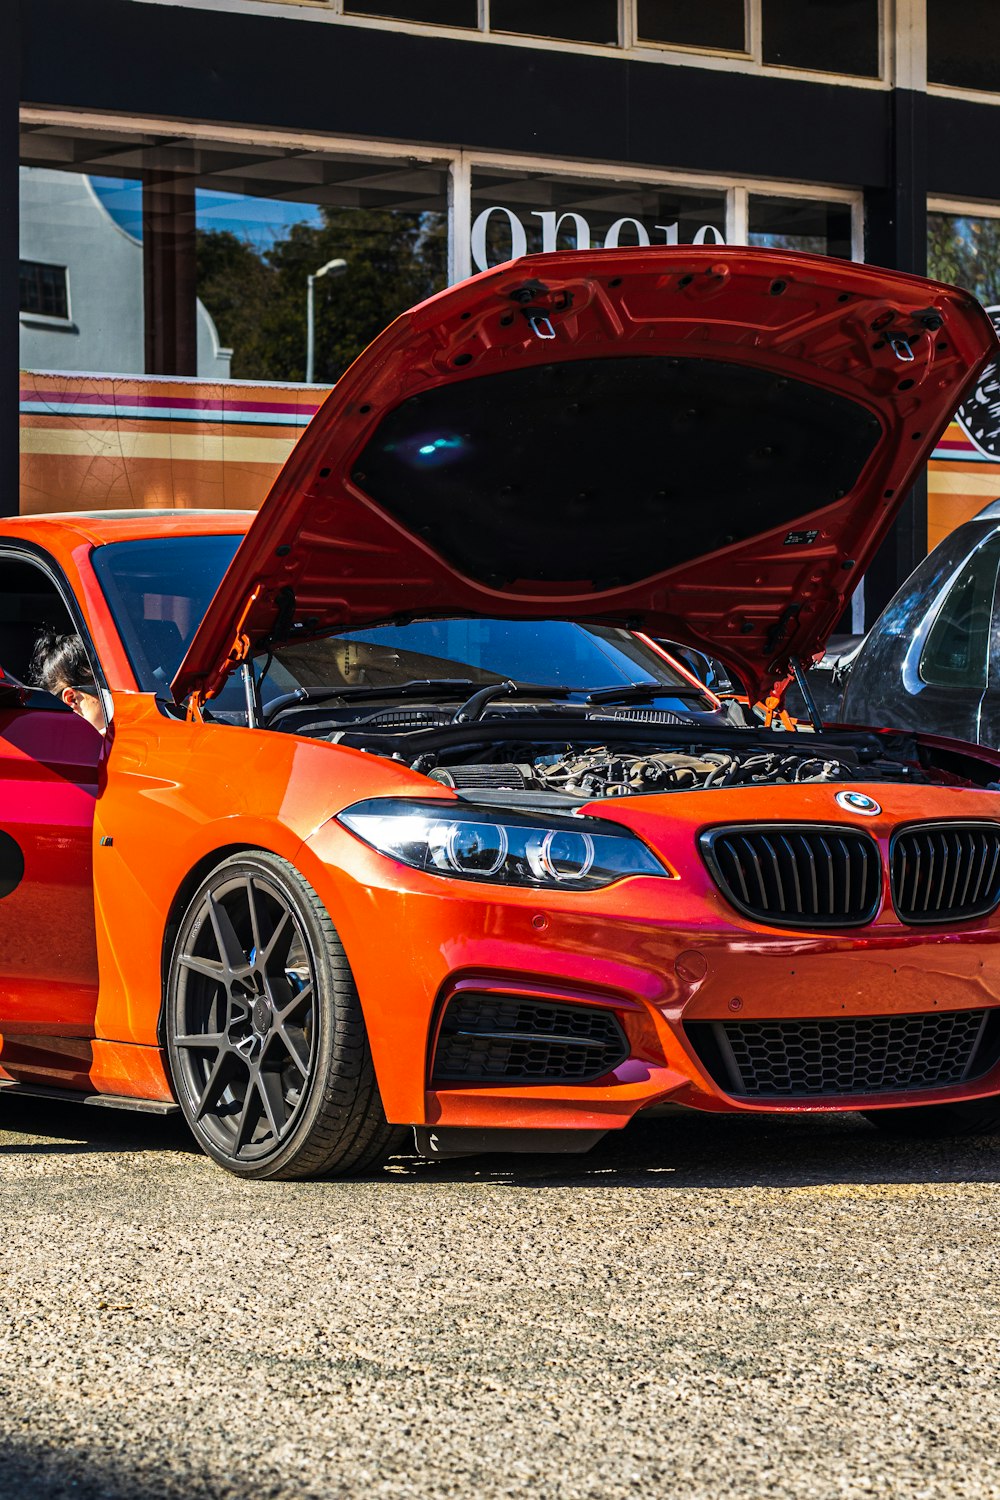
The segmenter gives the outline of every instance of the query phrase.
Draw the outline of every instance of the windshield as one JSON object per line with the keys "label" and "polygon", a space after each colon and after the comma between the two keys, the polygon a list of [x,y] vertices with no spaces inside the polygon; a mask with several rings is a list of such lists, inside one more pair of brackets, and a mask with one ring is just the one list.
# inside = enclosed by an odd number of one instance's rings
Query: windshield
{"label": "windshield", "polygon": [[[662,699],[692,708],[692,685],[655,649],[625,629],[568,622],[454,618],[369,628],[277,647],[272,657],[257,657],[264,705],[296,689],[389,689],[418,679],[459,679],[482,685],[508,678],[520,683],[567,692],[663,685]],[[163,538],[107,544],[93,551],[93,564],[141,688],[149,692],[167,689],[242,537],[238,535]],[[233,681],[213,704],[215,711],[239,710],[245,701],[241,687]],[[708,711],[713,701],[695,697],[694,707]]]}
{"label": "windshield", "polygon": [[315,641],[277,647],[266,680],[283,693],[298,688],[344,687],[377,689],[422,679],[463,679],[479,684],[508,679],[538,687],[580,692],[636,685],[663,685],[665,697],[673,687],[687,697],[691,685],[657,652],[626,630],[600,626],[581,626],[567,621],[521,621],[459,618],[363,629]]}

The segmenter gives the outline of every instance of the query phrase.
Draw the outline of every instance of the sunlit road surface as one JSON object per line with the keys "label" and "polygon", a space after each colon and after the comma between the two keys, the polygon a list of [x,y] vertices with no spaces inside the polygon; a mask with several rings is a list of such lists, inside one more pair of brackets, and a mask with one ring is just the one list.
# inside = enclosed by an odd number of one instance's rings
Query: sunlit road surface
{"label": "sunlit road surface", "polygon": [[1000,1142],[889,1143],[855,1117],[767,1122],[684,1117],[643,1124],[581,1158],[482,1158],[444,1164],[400,1158],[375,1179],[307,1184],[240,1184],[194,1152],[179,1122],[0,1098],[0,1304],[0,1493],[5,1497],[308,1497],[707,1497],[1000,1497],[1000,1191]]}

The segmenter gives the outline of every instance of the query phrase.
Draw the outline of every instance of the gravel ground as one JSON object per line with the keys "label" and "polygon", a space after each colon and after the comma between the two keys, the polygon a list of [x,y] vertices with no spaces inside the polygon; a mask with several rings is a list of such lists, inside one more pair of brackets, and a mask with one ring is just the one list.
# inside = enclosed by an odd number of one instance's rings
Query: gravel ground
{"label": "gravel ground", "polygon": [[485,1158],[443,1164],[399,1158],[379,1177],[353,1183],[239,1184],[193,1152],[179,1122],[0,1099],[0,1309],[0,1491],[4,1496],[211,1497],[551,1497],[905,1497],[1000,1497],[998,1338],[1000,1260],[996,1230],[1000,1142],[891,1144],[854,1117],[767,1122],[681,1117],[643,1124],[583,1158]]}

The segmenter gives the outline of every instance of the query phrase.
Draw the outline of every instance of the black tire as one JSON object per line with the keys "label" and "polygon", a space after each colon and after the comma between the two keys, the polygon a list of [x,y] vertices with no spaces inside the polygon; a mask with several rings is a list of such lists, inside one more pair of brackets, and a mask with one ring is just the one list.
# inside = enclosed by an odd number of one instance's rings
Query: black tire
{"label": "black tire", "polygon": [[862,1112],[869,1122],[886,1134],[906,1138],[941,1139],[951,1137],[992,1134],[1000,1131],[1000,1095],[986,1098],[954,1103]]}
{"label": "black tire", "polygon": [[199,1145],[218,1163],[239,1176],[255,1179],[300,1178],[371,1171],[385,1160],[404,1134],[385,1120],[355,983],[331,918],[313,889],[290,863],[267,851],[251,851],[228,858],[209,874],[190,901],[177,935],[167,982],[165,1035],[177,1100]]}

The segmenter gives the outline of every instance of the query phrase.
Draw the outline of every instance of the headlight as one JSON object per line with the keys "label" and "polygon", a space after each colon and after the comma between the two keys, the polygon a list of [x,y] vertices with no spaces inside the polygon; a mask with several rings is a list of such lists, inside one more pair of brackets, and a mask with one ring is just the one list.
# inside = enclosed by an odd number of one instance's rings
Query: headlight
{"label": "headlight", "polygon": [[400,799],[371,799],[353,805],[339,815],[338,821],[373,849],[412,867],[434,874],[510,885],[572,889],[596,889],[628,875],[670,876],[670,872],[639,838],[625,830],[599,831],[599,820],[558,817],[539,819],[511,812],[462,805],[418,802]]}

